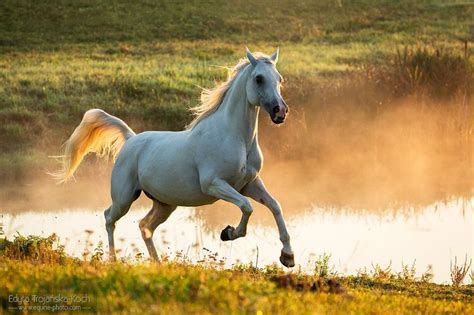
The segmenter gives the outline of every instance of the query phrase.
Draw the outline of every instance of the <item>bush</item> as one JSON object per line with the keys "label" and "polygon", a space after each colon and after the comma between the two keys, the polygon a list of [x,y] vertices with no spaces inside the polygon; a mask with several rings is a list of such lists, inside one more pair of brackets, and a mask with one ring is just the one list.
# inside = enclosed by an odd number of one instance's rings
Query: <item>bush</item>
{"label": "bush", "polygon": [[364,68],[367,79],[374,82],[378,87],[396,97],[403,97],[409,95],[416,95],[427,96],[437,99],[443,99],[450,98],[459,94],[463,94],[471,95],[473,88],[474,70],[469,58],[468,48],[466,42],[464,52],[461,54],[430,46],[412,48],[407,46],[401,49],[397,47],[396,52],[391,58],[388,63],[370,64],[364,64]]}
{"label": "bush", "polygon": [[25,237],[18,233],[12,242],[4,238],[0,243],[0,252],[4,258],[33,261],[40,263],[64,263],[67,258],[63,245],[58,245],[59,238],[55,233],[45,238],[31,235]]}

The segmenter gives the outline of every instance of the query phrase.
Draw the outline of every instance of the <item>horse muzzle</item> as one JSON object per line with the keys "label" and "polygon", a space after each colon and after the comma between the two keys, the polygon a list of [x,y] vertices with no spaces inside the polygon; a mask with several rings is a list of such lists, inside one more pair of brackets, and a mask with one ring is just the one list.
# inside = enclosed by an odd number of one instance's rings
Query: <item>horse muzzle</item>
{"label": "horse muzzle", "polygon": [[280,124],[284,122],[289,111],[288,105],[282,100],[282,101],[272,107],[270,114],[271,120],[276,124]]}
{"label": "horse muzzle", "polygon": [[285,121],[285,117],[280,117],[274,116],[276,117],[271,117],[272,122],[276,124],[280,124],[284,122]]}

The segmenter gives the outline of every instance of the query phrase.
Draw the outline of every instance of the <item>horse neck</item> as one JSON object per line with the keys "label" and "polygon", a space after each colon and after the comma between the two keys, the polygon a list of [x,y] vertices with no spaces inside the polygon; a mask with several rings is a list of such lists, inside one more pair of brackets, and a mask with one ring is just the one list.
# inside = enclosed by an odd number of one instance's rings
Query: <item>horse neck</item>
{"label": "horse neck", "polygon": [[248,75],[249,66],[240,72],[227,92],[219,108],[216,119],[220,119],[222,127],[229,131],[231,133],[240,137],[246,145],[247,149],[249,149],[257,135],[258,127],[258,119],[259,107],[248,104],[246,92],[246,83]]}

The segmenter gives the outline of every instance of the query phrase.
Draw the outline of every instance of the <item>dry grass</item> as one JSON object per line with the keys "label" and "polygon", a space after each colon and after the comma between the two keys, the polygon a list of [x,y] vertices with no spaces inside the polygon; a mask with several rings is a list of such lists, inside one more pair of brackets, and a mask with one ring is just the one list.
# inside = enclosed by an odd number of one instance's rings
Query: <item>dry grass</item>
{"label": "dry grass", "polygon": [[466,254],[465,260],[463,264],[458,266],[457,262],[457,258],[455,255],[454,261],[454,265],[452,261],[450,263],[451,278],[452,284],[453,286],[458,287],[462,284],[466,276],[467,275],[472,263],[472,259],[470,259],[468,263],[467,256]]}
{"label": "dry grass", "polygon": [[397,47],[395,55],[387,62],[376,64],[367,64],[363,67],[367,80],[374,82],[377,88],[386,91],[387,95],[394,97],[417,96],[426,96],[436,99],[445,100],[457,96],[469,97],[473,91],[474,68],[470,61],[471,57],[468,47],[468,42],[466,41],[463,48],[456,51],[451,51],[444,48],[430,45]]}

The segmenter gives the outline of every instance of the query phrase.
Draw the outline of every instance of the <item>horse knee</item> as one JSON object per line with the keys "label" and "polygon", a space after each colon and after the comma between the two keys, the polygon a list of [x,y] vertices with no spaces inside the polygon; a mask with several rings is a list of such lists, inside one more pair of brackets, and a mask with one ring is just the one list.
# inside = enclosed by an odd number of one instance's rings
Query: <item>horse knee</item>
{"label": "horse knee", "polygon": [[242,211],[244,214],[249,216],[253,213],[253,209],[250,203],[247,198],[244,198],[241,205],[239,206]]}
{"label": "horse knee", "polygon": [[108,209],[104,211],[105,222],[105,226],[108,233],[113,232],[115,228],[115,222],[111,216],[111,208],[108,208]]}

